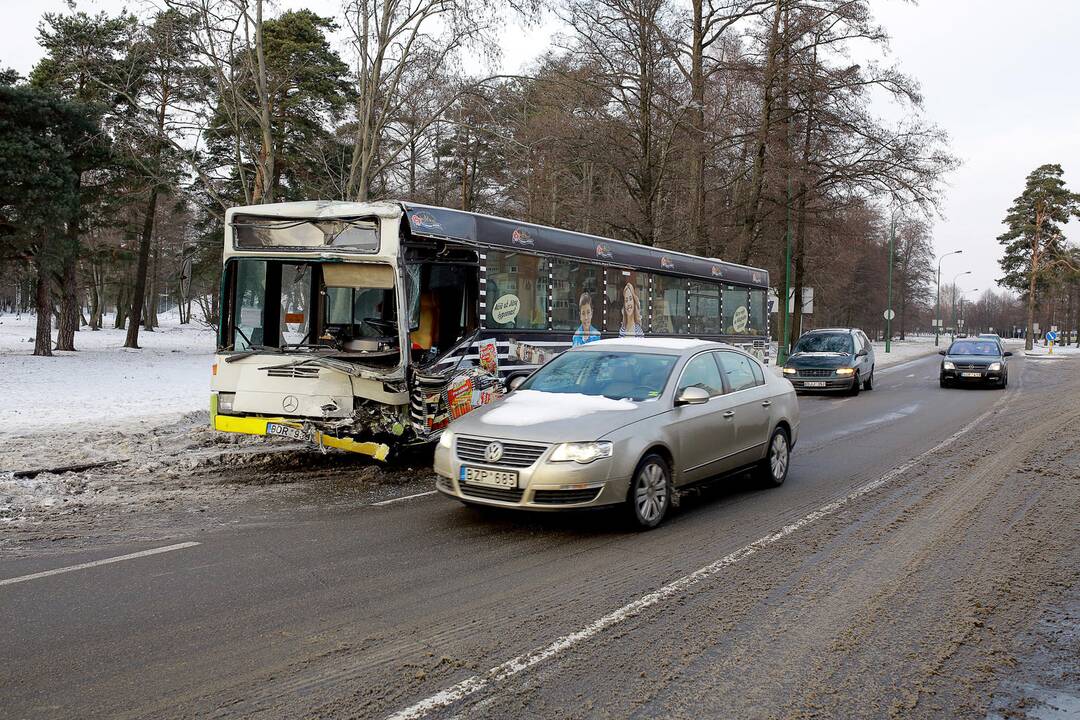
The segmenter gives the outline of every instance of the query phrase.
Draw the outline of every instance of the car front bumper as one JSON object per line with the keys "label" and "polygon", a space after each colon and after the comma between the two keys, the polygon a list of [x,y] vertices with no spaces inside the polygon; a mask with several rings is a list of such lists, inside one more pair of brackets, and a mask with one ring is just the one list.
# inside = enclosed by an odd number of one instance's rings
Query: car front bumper
{"label": "car front bumper", "polygon": [[962,383],[1000,382],[1004,374],[1004,370],[990,371],[983,369],[962,369],[948,370],[942,369],[941,374],[942,378],[947,381]]}
{"label": "car front bumper", "polygon": [[851,390],[853,382],[853,376],[805,376],[795,375],[784,375],[797,391],[828,391]]}
{"label": "car front bumper", "polygon": [[[438,445],[435,452],[434,468],[437,475],[436,488],[442,494],[471,503],[536,511],[553,511],[591,508],[617,504],[625,501],[629,485],[629,477],[612,477],[615,464],[612,458],[600,459],[587,464],[572,462],[548,463],[547,458],[553,449],[549,447],[530,467],[508,467],[502,465],[462,461],[456,454],[455,449]],[[517,487],[507,488],[472,484],[462,481],[462,469],[464,467],[518,472]]]}

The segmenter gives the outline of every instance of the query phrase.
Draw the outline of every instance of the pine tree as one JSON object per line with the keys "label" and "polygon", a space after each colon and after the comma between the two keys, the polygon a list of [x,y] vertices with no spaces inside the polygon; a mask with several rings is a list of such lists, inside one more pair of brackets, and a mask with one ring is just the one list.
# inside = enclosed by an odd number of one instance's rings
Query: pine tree
{"label": "pine tree", "polygon": [[1065,247],[1061,226],[1069,221],[1070,216],[1080,216],[1080,197],[1067,189],[1063,179],[1063,168],[1057,164],[1047,164],[1039,167],[1028,175],[1024,192],[1016,198],[1004,221],[1009,229],[997,238],[1004,249],[1004,254],[999,263],[1005,275],[997,282],[1026,294],[1027,312],[1026,349],[1033,348],[1033,328],[1037,294],[1036,287],[1040,279],[1064,260],[1063,252]]}

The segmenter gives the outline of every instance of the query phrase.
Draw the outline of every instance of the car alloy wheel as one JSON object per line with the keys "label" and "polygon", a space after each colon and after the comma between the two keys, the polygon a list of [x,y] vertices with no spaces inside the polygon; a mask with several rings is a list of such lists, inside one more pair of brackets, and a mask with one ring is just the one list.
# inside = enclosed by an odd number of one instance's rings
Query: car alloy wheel
{"label": "car alloy wheel", "polygon": [[659,456],[649,455],[642,462],[634,476],[628,500],[633,517],[637,525],[643,528],[656,527],[664,518],[670,506],[672,489],[671,491],[670,473],[666,463]]}
{"label": "car alloy wheel", "polygon": [[775,485],[779,485],[783,483],[786,477],[788,469],[790,454],[789,446],[786,435],[782,432],[776,432],[773,437],[770,445],[769,456],[771,479]]}
{"label": "car alloy wheel", "polygon": [[761,484],[770,487],[780,487],[785,481],[790,467],[790,452],[791,446],[789,436],[783,427],[777,427],[773,432],[768,442],[766,455],[756,466],[754,470],[754,476]]}

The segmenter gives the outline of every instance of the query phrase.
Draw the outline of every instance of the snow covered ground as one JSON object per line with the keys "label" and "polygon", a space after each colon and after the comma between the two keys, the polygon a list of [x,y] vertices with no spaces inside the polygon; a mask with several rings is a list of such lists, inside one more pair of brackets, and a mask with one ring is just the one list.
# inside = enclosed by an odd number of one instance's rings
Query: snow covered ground
{"label": "snow covered ground", "polygon": [[1080,348],[1075,346],[1055,345],[1051,353],[1047,346],[1037,344],[1031,351],[1026,351],[1024,354],[1028,357],[1044,360],[1062,359],[1080,356]]}
{"label": "snow covered ground", "polygon": [[76,352],[57,352],[53,358],[32,356],[35,316],[0,314],[0,374],[8,380],[0,410],[0,424],[8,431],[23,432],[56,428],[60,425],[102,425],[171,417],[208,407],[211,358],[214,348],[214,331],[195,323],[180,326],[176,314],[160,316],[161,327],[153,332],[140,332],[140,350],[124,349],[125,331],[109,327],[99,331],[80,330],[75,337]]}

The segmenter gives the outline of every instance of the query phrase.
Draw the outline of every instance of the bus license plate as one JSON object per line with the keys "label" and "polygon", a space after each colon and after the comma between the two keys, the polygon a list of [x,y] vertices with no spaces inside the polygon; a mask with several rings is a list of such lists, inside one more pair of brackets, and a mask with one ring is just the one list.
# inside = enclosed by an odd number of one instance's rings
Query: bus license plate
{"label": "bus license plate", "polygon": [[267,423],[266,428],[266,435],[280,436],[302,441],[308,439],[306,434],[303,429],[275,423]]}
{"label": "bus license plate", "polygon": [[826,382],[822,381],[807,381],[803,383],[807,387],[826,387]]}
{"label": "bus license plate", "polygon": [[504,488],[516,488],[518,484],[518,473],[513,471],[502,471],[462,466],[460,473],[460,480],[468,484],[481,485]]}

